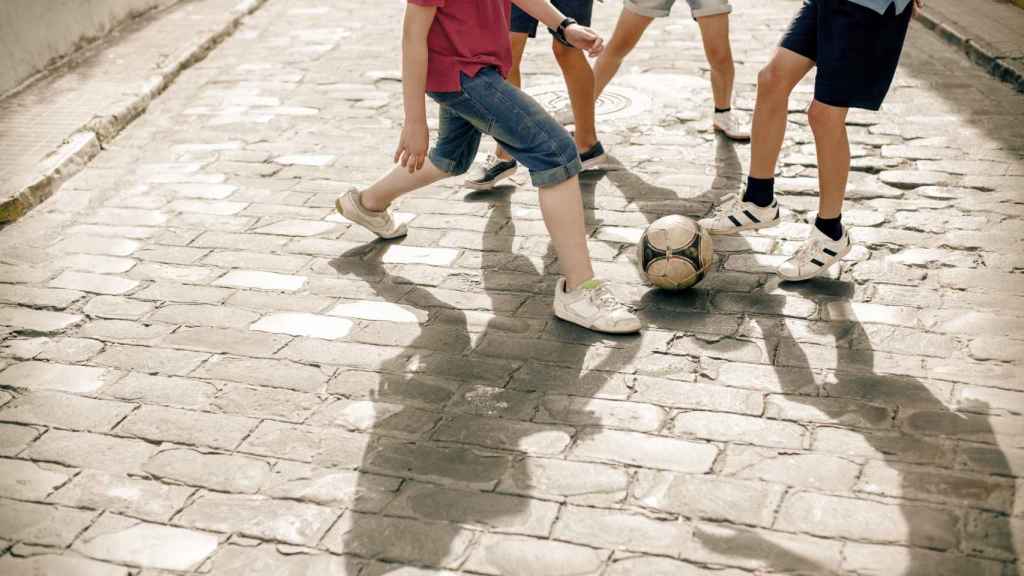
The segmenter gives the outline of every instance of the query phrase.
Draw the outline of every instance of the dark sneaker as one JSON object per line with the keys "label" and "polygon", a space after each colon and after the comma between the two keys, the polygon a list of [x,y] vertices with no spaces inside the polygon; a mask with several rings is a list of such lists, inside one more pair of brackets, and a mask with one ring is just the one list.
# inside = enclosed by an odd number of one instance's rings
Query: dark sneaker
{"label": "dark sneaker", "polygon": [[475,165],[468,175],[464,183],[465,187],[475,190],[487,190],[492,188],[499,182],[514,175],[518,168],[518,163],[514,160],[503,160],[499,158],[494,154],[490,154],[483,164]]}
{"label": "dark sneaker", "polygon": [[601,143],[598,142],[588,150],[580,152],[580,157],[583,167],[583,171],[596,171],[603,170],[605,171],[619,169],[618,165],[614,163],[606,153]]}

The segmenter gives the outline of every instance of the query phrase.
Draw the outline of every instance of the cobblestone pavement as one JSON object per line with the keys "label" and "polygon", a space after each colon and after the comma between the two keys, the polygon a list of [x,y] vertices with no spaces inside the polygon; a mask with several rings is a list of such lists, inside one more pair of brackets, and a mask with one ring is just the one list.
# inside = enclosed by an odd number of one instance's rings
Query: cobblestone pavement
{"label": "cobblestone pavement", "polygon": [[[612,576],[798,574],[1009,576],[1024,542],[1024,507],[1015,499],[1024,469],[1024,228],[1024,99],[916,26],[894,91],[882,114],[851,114],[855,170],[846,218],[859,245],[839,276],[796,286],[779,285],[771,271],[806,233],[815,204],[813,146],[803,113],[811,84],[798,89],[780,179],[786,224],[766,234],[716,240],[720,268],[697,289],[676,296],[648,291],[638,282],[629,256],[645,224],[666,213],[706,214],[723,195],[739,190],[749,151],[712,135],[708,78],[695,26],[683,13],[654,27],[602,106],[604,138],[626,169],[585,179],[585,198],[597,267],[650,323],[643,337],[604,338],[552,320],[549,295],[557,273],[532,189],[526,184],[472,195],[450,182],[406,199],[400,211],[416,217],[407,240],[376,244],[331,211],[335,195],[386,170],[401,119],[397,48],[402,2],[272,0],[211,56],[188,72],[88,167],[45,204],[0,236],[0,574],[32,574],[401,575],[452,574]],[[751,107],[754,78],[798,3],[792,0],[739,0],[733,21],[742,108]],[[531,44],[527,79],[543,100],[559,82],[545,40]],[[611,2],[597,9],[598,26],[608,32],[619,7]]]}

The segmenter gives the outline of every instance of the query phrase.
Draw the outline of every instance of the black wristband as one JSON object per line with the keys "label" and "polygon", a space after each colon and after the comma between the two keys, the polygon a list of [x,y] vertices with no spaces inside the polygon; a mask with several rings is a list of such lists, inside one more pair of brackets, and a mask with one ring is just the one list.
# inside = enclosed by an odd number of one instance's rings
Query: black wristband
{"label": "black wristband", "polygon": [[568,47],[575,48],[566,38],[565,32],[568,27],[572,25],[578,24],[578,22],[571,18],[565,18],[559,25],[556,30],[550,30],[557,41]]}

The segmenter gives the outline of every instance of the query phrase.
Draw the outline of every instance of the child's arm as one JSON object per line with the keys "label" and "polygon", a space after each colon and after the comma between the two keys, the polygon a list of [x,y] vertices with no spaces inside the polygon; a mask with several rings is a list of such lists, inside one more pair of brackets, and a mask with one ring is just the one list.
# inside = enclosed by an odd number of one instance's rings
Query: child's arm
{"label": "child's arm", "polygon": [[437,7],[432,0],[409,1],[405,14],[403,29],[402,56],[402,73],[405,119],[401,138],[395,153],[394,161],[409,169],[410,174],[422,168],[426,160],[429,143],[429,133],[427,128],[425,99],[428,63],[428,53],[427,38],[436,13]]}
{"label": "child's arm", "polygon": [[[551,29],[557,29],[566,16],[552,6],[549,0],[513,0],[519,7]],[[577,24],[569,27],[565,31],[566,39],[574,46],[585,51],[592,56],[598,56],[604,48],[604,39],[591,29]]]}

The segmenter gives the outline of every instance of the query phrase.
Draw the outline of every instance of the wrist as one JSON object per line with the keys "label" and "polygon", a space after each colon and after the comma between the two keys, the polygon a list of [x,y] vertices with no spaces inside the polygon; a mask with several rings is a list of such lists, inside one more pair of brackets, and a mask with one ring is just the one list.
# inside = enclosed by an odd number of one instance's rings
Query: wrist
{"label": "wrist", "polygon": [[567,37],[567,31],[574,26],[578,25],[577,21],[571,18],[564,18],[560,23],[556,29],[552,30],[552,32],[557,40],[564,45],[570,47],[574,47]]}

